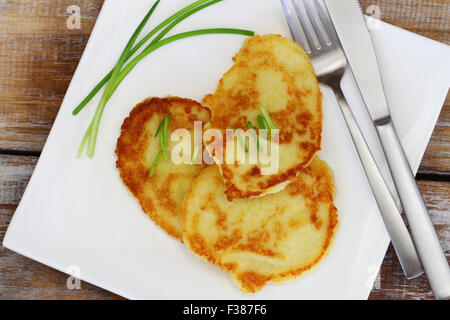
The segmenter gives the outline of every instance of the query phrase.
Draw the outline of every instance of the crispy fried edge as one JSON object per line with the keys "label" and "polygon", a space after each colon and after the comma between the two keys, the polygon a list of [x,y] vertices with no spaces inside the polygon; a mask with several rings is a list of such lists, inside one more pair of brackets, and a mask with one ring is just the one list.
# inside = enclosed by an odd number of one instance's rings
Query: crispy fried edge
{"label": "crispy fried edge", "polygon": [[[302,170],[310,164],[314,157],[321,149],[323,125],[320,125],[320,130],[314,130],[318,138],[314,146],[309,152],[307,159],[295,167],[290,169],[286,172],[272,176],[272,177],[264,186],[260,187],[262,191],[251,191],[241,190],[238,185],[232,182],[233,174],[228,168],[226,164],[221,164],[221,173],[226,189],[225,193],[229,201],[233,201],[235,199],[247,199],[264,195],[267,190],[284,182],[294,180]],[[317,77],[315,76],[315,82],[318,89],[317,102],[316,107],[320,117],[319,122],[323,124],[323,111],[322,104],[323,96],[320,89]],[[279,39],[288,39],[280,35],[274,34],[261,36],[257,35],[247,39],[244,45],[233,58],[233,61],[236,61],[237,57],[246,46],[248,42],[255,38],[269,37]],[[219,82],[215,92],[223,85],[223,79],[232,72],[235,65],[233,65],[222,77]],[[308,56],[304,52],[311,70],[314,70],[311,62]],[[205,98],[210,95],[214,95],[216,93],[205,95],[202,102],[207,107],[209,106],[205,102]],[[299,49],[303,50],[299,45]]]}
{"label": "crispy fried edge", "polygon": [[[126,171],[120,160],[120,155],[125,147],[125,143],[123,142],[124,136],[124,131],[130,127],[136,119],[138,119],[143,112],[148,108],[155,108],[162,103],[169,105],[175,102],[178,103],[193,105],[210,113],[209,109],[203,106],[197,101],[185,98],[170,96],[164,98],[152,97],[145,99],[134,107],[131,111],[129,115],[124,121],[121,127],[121,134],[117,141],[115,152],[117,157],[116,166],[119,171],[121,179],[128,190],[138,201],[144,213],[150,217],[154,222],[157,225],[161,228],[168,234],[183,243],[183,233],[179,234],[174,228],[167,223],[158,215],[153,212],[146,212],[141,201],[135,193],[135,184],[128,185],[125,181],[129,181],[124,171]],[[135,130],[130,136],[132,140],[137,141],[140,136]],[[146,123],[158,111],[154,110],[142,123]],[[156,107],[152,106],[156,103]],[[181,216],[183,215],[181,211]]]}
{"label": "crispy fried edge", "polygon": [[[222,175],[226,189],[225,193],[229,201],[233,201],[235,199],[247,199],[265,194],[265,191],[282,183],[288,181],[293,181],[303,169],[307,167],[311,162],[316,154],[321,150],[322,132],[323,127],[321,125],[320,130],[316,130],[317,136],[319,137],[311,150],[308,150],[307,160],[304,161],[300,164],[284,173],[273,175],[264,186],[258,185],[261,189],[261,191],[248,191],[242,190],[232,182],[233,174],[228,168],[226,164],[221,164]],[[320,122],[323,122],[322,99],[323,96],[319,88],[317,103],[317,108],[319,111]]]}
{"label": "crispy fried edge", "polygon": [[[338,211],[334,204],[335,196],[333,194],[333,203],[331,203],[329,210],[329,222],[327,230],[327,237],[322,247],[321,254],[313,262],[308,265],[298,269],[269,276],[261,275],[254,272],[248,272],[241,274],[241,279],[238,274],[234,274],[233,270],[237,267],[233,264],[224,264],[217,261],[206,244],[204,238],[197,234],[192,235],[195,241],[189,241],[183,231],[183,241],[190,250],[205,261],[210,263],[229,273],[233,281],[240,287],[241,291],[247,294],[251,294],[261,290],[267,283],[272,283],[279,284],[292,281],[311,271],[328,255],[335,238],[339,226]],[[186,222],[188,199],[193,197],[193,193],[200,181],[200,177],[201,173],[194,181],[190,189],[186,195],[182,209],[182,216],[183,230]],[[334,176],[331,169],[325,161],[318,159],[325,164],[330,174],[330,179],[335,187]],[[193,242],[197,245],[192,246]],[[212,170],[208,168],[203,170]],[[243,279],[242,275],[246,276]]]}

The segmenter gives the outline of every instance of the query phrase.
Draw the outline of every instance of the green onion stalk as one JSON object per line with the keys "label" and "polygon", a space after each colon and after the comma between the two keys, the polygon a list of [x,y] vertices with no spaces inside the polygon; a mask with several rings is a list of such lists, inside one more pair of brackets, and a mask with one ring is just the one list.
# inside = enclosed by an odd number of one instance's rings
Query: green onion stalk
{"label": "green onion stalk", "polygon": [[[104,111],[104,109],[112,94],[126,77],[141,60],[151,53],[159,48],[175,41],[195,36],[211,34],[236,34],[250,36],[255,34],[251,31],[238,29],[218,28],[213,28],[211,29],[203,29],[181,33],[162,40],[152,45],[151,44],[145,49],[124,68],[117,77],[117,79],[111,85],[112,90],[106,90],[102,99],[99,105],[93,121],[89,127],[87,133],[89,136],[88,148],[87,153],[88,157],[92,158],[94,154],[100,121]],[[79,154],[81,154],[86,142],[84,138],[80,147]],[[111,94],[106,93],[111,91]]]}
{"label": "green onion stalk", "polygon": [[267,132],[268,126],[263,116],[259,115],[258,114],[257,118],[259,125],[261,129],[265,130],[264,133],[264,137],[267,141],[268,139],[268,130]]}
{"label": "green onion stalk", "polygon": [[272,130],[276,129],[276,127],[269,115],[265,107],[262,106],[261,109],[265,122],[270,130]]}
{"label": "green onion stalk", "polygon": [[[175,20],[178,23],[173,23],[170,28],[165,29],[161,37],[168,33],[175,26],[186,18],[207,7],[223,0],[215,0],[209,3],[207,2],[212,0],[198,0],[165,20],[152,30],[134,47],[127,53],[125,61],[129,60],[145,43],[159,31],[169,24]],[[73,111],[73,115],[77,115],[92,99],[110,79],[115,69],[113,69],[100,81],[88,95]],[[150,16],[156,8],[160,1],[158,0],[153,6],[150,10]],[[146,23],[150,17],[146,16],[139,26],[145,21]],[[138,28],[133,35],[134,36],[138,30]],[[137,35],[143,30],[141,29]]]}
{"label": "green onion stalk", "polygon": [[154,174],[158,163],[163,153],[163,152],[162,148],[158,153],[152,165],[149,176],[151,177],[149,178],[152,178]]}
{"label": "green onion stalk", "polygon": [[[107,83],[106,89],[103,94],[93,119],[88,128],[83,138],[77,155],[81,156],[86,145],[88,143],[87,152],[88,157],[92,158],[94,155],[100,122],[106,105],[117,88],[125,78],[141,60],[154,51],[163,46],[175,41],[194,36],[209,34],[237,34],[249,36],[255,35],[252,31],[237,29],[220,28],[204,29],[181,33],[162,40],[165,35],[178,24],[185,19],[196,12],[223,0],[199,0],[168,18],[159,25],[143,38],[137,45],[133,47],[136,40],[145,25],[153,13],[159,2],[158,0],[153,6],[144,18],[130,39],[116,66],[93,90],[73,112],[74,115],[78,114],[99,90]],[[161,32],[146,48],[124,67],[125,63],[155,34],[167,25],[169,26]],[[164,147],[161,153],[167,158]]]}

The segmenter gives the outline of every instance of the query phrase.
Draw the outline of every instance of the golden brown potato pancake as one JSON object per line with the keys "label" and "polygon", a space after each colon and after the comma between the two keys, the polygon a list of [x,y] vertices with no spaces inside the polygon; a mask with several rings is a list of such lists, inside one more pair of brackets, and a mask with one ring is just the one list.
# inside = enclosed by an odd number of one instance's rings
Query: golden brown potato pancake
{"label": "golden brown potato pancake", "polygon": [[169,161],[161,157],[153,177],[148,176],[154,160],[160,149],[160,139],[154,137],[159,125],[167,115],[172,114],[169,124],[169,133],[177,129],[182,128],[189,130],[192,134],[195,120],[206,122],[210,120],[210,112],[196,101],[176,97],[154,98],[148,99],[137,105],[123,123],[120,136],[117,142],[116,150],[117,160],[116,164],[124,183],[133,195],[139,202],[143,210],[151,219],[171,236],[182,240],[182,233],[181,210],[184,197],[191,185],[193,180],[205,166],[201,165],[192,165],[188,164],[176,165],[170,160],[170,155],[173,145],[170,141],[167,150]]}
{"label": "golden brown potato pancake", "polygon": [[264,176],[256,173],[260,172],[261,164],[257,168],[250,164],[221,164],[221,173],[225,182],[228,200],[255,197],[282,190],[302,169],[308,165],[316,153],[320,150],[322,126],[322,97],[316,76],[307,55],[299,45],[279,35],[265,35],[250,37],[234,58],[235,64],[222,78],[215,93],[204,96],[202,104],[211,110],[212,118],[207,127],[219,129],[248,129],[247,121],[251,121],[255,128],[259,128],[257,118],[261,113],[261,106],[265,107],[280,132],[280,162],[278,174]]}
{"label": "golden brown potato pancake", "polygon": [[261,289],[269,282],[280,283],[295,279],[318,264],[327,254],[334,237],[338,224],[337,210],[333,203],[335,190],[332,172],[325,162],[315,157],[310,165],[299,173],[297,178],[281,192],[258,198],[228,201],[224,193],[225,189],[217,166],[212,166],[203,170],[194,182],[185,199],[183,210],[183,232],[184,242],[188,248],[205,260],[230,273],[233,279],[244,293],[253,293]]}

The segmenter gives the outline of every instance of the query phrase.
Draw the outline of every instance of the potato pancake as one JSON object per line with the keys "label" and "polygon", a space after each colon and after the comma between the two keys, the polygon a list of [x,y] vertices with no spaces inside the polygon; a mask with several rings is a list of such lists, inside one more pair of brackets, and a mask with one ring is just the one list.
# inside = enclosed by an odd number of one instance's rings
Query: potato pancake
{"label": "potato pancake", "polygon": [[250,164],[220,164],[222,174],[226,187],[226,194],[229,200],[255,197],[280,191],[306,166],[320,149],[322,128],[322,97],[313,68],[307,55],[299,45],[279,35],[266,35],[250,37],[234,58],[235,64],[222,78],[215,93],[204,96],[202,104],[211,110],[212,119],[208,126],[223,131],[227,129],[239,129],[248,130],[248,120],[252,123],[254,128],[259,129],[257,118],[261,113],[261,107],[265,107],[279,131],[280,152],[278,173],[271,175],[260,175],[262,165],[258,163],[257,168]]}
{"label": "potato pancake", "polygon": [[318,264],[327,254],[334,237],[338,224],[337,210],[333,203],[335,190],[332,172],[325,162],[315,157],[310,165],[299,173],[298,177],[281,192],[257,198],[228,201],[224,193],[225,189],[217,166],[212,166],[203,170],[194,182],[185,199],[183,210],[183,236],[186,246],[203,259],[230,273],[235,283],[246,293],[253,293],[261,289],[269,282],[280,283],[295,279]]}
{"label": "potato pancake", "polygon": [[175,97],[166,98],[154,98],[148,99],[137,105],[131,112],[128,118],[124,121],[116,147],[117,163],[121,178],[133,196],[137,198],[143,210],[151,219],[171,236],[182,240],[182,228],[181,209],[184,198],[194,179],[204,167],[204,165],[193,165],[187,164],[175,165],[170,159],[171,150],[173,146],[169,138],[169,144],[166,149],[169,156],[169,162],[161,158],[153,176],[149,176],[152,165],[161,148],[159,137],[154,138],[158,127],[165,117],[172,113],[169,123],[169,133],[177,129],[187,129],[193,136],[194,121],[201,121],[206,122],[210,120],[210,112],[196,101]]}

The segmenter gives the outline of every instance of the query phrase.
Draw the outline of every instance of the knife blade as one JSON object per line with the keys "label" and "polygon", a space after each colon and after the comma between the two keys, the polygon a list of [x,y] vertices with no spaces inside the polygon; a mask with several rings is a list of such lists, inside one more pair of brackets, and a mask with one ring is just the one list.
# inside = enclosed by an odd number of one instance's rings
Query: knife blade
{"label": "knife blade", "polygon": [[392,121],[384,90],[376,54],[373,46],[372,39],[360,6],[357,0],[324,0],[359,88],[364,101],[374,123],[399,196],[409,223],[413,240],[436,299],[448,299],[450,295],[450,270],[425,204],[419,190]]}
{"label": "knife blade", "polygon": [[365,102],[368,110],[372,118],[375,122],[380,121],[390,116],[390,112],[388,106],[384,90],[377,60],[371,37],[361,8],[359,4],[356,0],[325,0],[328,9],[355,78]]}

